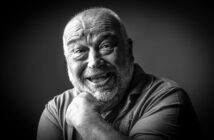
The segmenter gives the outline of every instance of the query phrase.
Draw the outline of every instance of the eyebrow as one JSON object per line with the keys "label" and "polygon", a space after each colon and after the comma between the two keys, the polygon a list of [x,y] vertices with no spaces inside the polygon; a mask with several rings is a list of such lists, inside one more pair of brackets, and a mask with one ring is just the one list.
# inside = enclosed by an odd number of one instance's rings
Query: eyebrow
{"label": "eyebrow", "polygon": [[77,35],[72,37],[71,37],[67,43],[67,47],[68,46],[71,44],[72,44],[81,39],[81,36]]}
{"label": "eyebrow", "polygon": [[113,31],[105,31],[107,32],[103,32],[98,35],[95,39],[94,42],[96,42],[96,44],[98,44],[103,40],[106,38],[112,37],[113,38],[117,38],[116,33]]}

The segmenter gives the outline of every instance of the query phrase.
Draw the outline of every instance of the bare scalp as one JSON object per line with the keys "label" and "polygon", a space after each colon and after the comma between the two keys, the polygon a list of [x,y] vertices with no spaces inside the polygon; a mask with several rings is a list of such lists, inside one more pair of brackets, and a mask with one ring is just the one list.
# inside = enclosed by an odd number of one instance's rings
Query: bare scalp
{"label": "bare scalp", "polygon": [[112,30],[119,30],[119,31],[122,35],[126,41],[127,36],[124,25],[123,24],[120,18],[116,13],[109,9],[105,8],[90,8],[79,13],[72,18],[67,24],[64,30],[63,37],[63,44],[65,52],[67,49],[66,50],[67,43],[71,40],[85,36],[85,35],[93,32],[93,36],[94,35],[98,33],[107,31]]}

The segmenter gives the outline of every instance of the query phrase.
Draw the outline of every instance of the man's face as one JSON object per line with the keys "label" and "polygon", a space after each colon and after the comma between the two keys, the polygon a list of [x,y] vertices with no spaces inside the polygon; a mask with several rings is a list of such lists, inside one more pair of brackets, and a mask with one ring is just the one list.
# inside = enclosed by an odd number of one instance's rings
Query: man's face
{"label": "man's face", "polygon": [[97,100],[105,102],[110,101],[114,97],[120,96],[121,92],[127,87],[131,77],[132,69],[132,63],[130,59],[130,53],[128,50],[128,45],[121,31],[119,23],[114,19],[110,16],[110,17],[104,15],[98,18],[84,18],[80,20],[78,19],[73,20],[67,28],[64,35],[64,45],[66,45],[67,52],[66,56],[68,68],[69,77],[74,87],[81,91],[87,92],[94,96]]}

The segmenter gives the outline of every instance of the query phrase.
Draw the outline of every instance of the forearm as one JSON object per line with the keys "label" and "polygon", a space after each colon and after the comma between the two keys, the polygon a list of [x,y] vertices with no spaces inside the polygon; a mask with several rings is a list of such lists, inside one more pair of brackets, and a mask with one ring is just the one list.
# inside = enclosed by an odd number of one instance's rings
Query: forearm
{"label": "forearm", "polygon": [[113,128],[113,127],[100,117],[96,117],[96,119],[94,119],[87,123],[83,126],[76,127],[77,130],[83,138],[85,140],[110,140],[114,139],[119,140],[128,140],[130,139],[126,136],[122,134]]}

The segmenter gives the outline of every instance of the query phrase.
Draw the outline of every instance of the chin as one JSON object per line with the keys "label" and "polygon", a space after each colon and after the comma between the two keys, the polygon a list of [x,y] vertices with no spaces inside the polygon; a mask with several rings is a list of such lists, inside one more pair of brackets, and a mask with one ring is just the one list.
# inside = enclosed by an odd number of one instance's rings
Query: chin
{"label": "chin", "polygon": [[118,93],[118,88],[114,88],[113,90],[109,91],[95,91],[93,94],[93,95],[98,101],[103,102],[110,102],[112,99],[113,101],[113,99]]}

